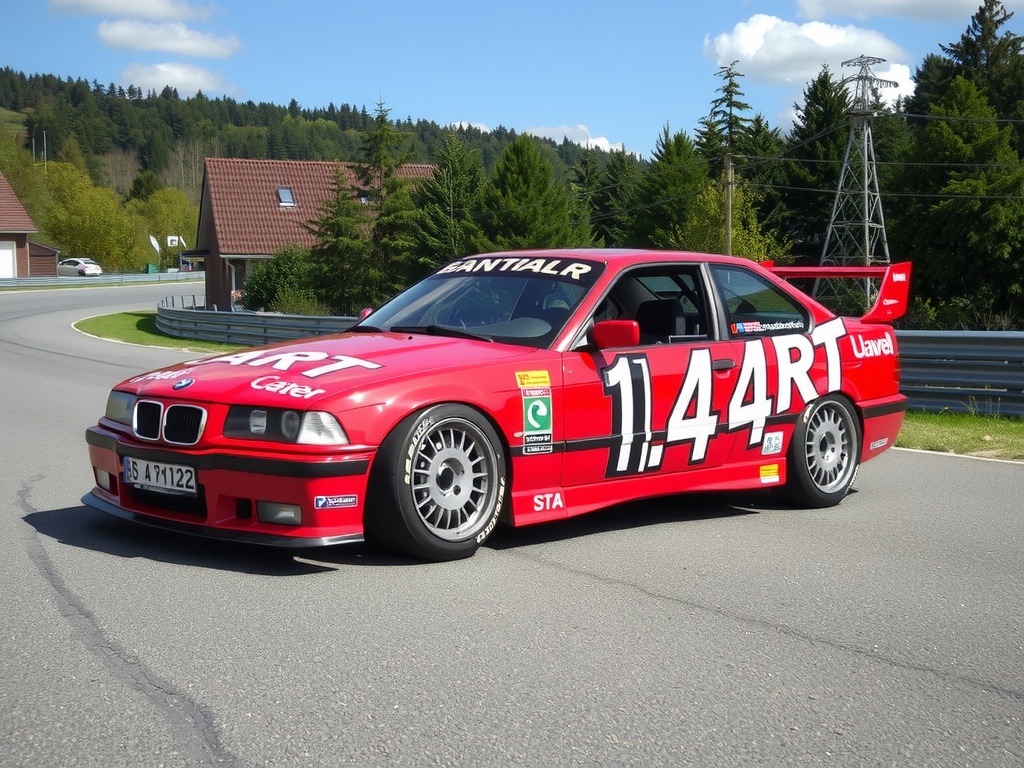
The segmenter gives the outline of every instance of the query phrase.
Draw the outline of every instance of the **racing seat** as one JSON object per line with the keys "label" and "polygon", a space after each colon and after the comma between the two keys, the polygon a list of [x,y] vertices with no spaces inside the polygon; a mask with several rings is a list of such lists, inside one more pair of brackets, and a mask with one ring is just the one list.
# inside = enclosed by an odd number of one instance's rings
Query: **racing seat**
{"label": "racing seat", "polygon": [[680,302],[675,299],[657,299],[643,302],[638,306],[635,317],[640,329],[640,344],[668,343],[671,337],[687,334],[686,322]]}

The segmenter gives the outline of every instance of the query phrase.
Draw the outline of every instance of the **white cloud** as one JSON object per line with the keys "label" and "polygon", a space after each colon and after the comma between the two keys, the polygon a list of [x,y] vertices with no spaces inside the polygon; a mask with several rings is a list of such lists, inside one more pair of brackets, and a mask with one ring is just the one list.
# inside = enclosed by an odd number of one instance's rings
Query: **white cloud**
{"label": "white cloud", "polygon": [[524,132],[532,135],[551,139],[560,143],[565,139],[589,148],[598,148],[607,151],[620,151],[625,147],[620,143],[614,143],[604,137],[595,137],[591,135],[590,130],[584,125],[578,124],[574,126],[564,125],[556,127],[537,127],[527,128]]}
{"label": "white cloud", "polygon": [[207,7],[194,6],[186,0],[49,0],[50,11],[84,14],[108,15],[163,20],[174,20],[209,17],[212,9]]}
{"label": "white cloud", "polygon": [[113,21],[104,21],[99,25],[98,32],[103,44],[116,49],[162,51],[187,56],[211,58],[223,58],[231,56],[241,48],[241,42],[234,36],[220,37],[193,30],[180,21],[157,24],[133,19],[124,19]]}
{"label": "white cloud", "polygon": [[473,128],[481,131],[482,132],[489,132],[491,129],[484,123],[468,121],[457,121],[451,125],[456,128]]}
{"label": "white cloud", "polygon": [[[801,17],[812,19],[822,19],[832,17],[850,17],[863,20],[874,17],[883,17],[948,22],[954,22],[968,19],[977,12],[981,4],[980,0],[857,0],[853,3],[849,0],[797,0],[798,12]],[[1009,11],[1024,8],[1024,0],[1003,0],[1003,4]]]}
{"label": "white cloud", "polygon": [[178,63],[163,63],[152,65],[133,64],[121,71],[122,81],[135,85],[145,91],[153,90],[159,93],[166,86],[174,87],[183,98],[194,94],[200,90],[207,94],[239,95],[239,88],[225,84],[222,76],[204,68],[188,64]]}
{"label": "white cloud", "polygon": [[815,78],[826,63],[835,75],[841,75],[841,62],[862,55],[874,56],[888,60],[908,60],[904,50],[879,32],[850,25],[840,26],[817,22],[798,24],[763,14],[758,14],[735,26],[732,32],[705,38],[704,53],[722,67],[737,61],[736,70],[754,82],[788,85],[803,84]]}
{"label": "white cloud", "polygon": [[887,102],[892,103],[898,97],[907,97],[913,95],[915,87],[910,67],[903,64],[892,64],[884,68],[871,68],[876,77],[896,82],[897,87],[881,89],[880,94]]}

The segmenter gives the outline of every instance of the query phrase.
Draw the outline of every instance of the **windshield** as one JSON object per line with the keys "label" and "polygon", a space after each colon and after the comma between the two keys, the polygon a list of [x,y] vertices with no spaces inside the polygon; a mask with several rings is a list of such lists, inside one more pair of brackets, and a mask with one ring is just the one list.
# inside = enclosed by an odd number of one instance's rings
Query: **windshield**
{"label": "windshield", "polygon": [[545,348],[549,345],[568,320],[603,269],[603,264],[552,258],[499,257],[478,257],[453,262],[390,301],[353,328],[356,332],[362,328],[453,335]]}

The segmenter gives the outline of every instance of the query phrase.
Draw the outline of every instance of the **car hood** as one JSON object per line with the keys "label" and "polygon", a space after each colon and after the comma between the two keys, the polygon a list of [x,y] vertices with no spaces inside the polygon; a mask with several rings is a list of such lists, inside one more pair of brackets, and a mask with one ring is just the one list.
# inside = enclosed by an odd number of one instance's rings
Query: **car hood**
{"label": "car hood", "polygon": [[358,333],[306,339],[184,362],[174,366],[148,372],[121,382],[116,389],[135,393],[140,396],[197,401],[307,408],[323,398],[356,393],[365,393],[374,387],[404,379],[421,379],[428,374],[470,372],[493,363],[513,361],[537,352],[531,348],[481,341],[416,334],[380,333]]}

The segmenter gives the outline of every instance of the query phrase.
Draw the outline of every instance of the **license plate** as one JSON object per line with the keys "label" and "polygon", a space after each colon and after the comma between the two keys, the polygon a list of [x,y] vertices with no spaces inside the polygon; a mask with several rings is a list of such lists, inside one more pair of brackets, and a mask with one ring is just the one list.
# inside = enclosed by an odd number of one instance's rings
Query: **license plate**
{"label": "license plate", "polygon": [[137,486],[169,493],[192,495],[197,494],[196,473],[193,467],[143,460],[130,457],[124,457],[124,478],[126,483]]}

